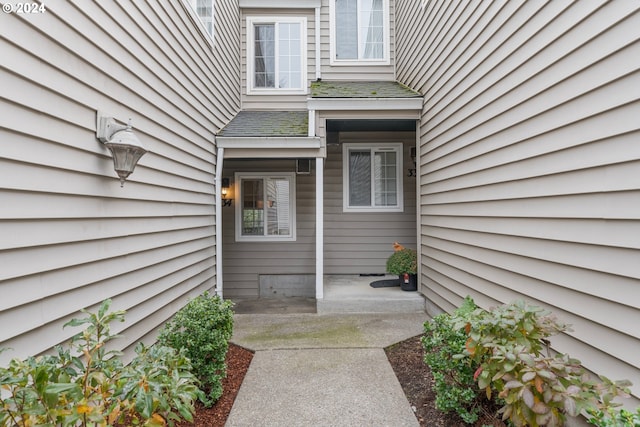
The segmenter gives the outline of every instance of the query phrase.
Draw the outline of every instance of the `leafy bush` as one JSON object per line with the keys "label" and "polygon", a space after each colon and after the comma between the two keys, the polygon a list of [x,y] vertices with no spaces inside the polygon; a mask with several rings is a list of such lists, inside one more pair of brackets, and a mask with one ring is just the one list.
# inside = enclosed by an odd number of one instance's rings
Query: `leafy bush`
{"label": "leafy bush", "polygon": [[202,397],[202,402],[208,406],[214,403],[222,394],[222,380],[226,375],[225,359],[228,348],[228,342],[231,337],[233,328],[233,319],[232,302],[224,301],[219,297],[204,293],[191,301],[184,307],[165,325],[158,338],[159,343],[178,349],[184,349],[192,364],[192,371],[200,381],[203,389],[207,390],[207,398]]}
{"label": "leafy bush", "polygon": [[479,402],[481,395],[475,387],[474,377],[475,367],[469,358],[459,358],[453,357],[464,353],[467,336],[464,330],[454,328],[454,324],[460,319],[465,320],[470,313],[477,308],[471,297],[467,297],[459,308],[452,315],[444,314],[436,316],[424,325],[425,334],[421,341],[425,352],[424,361],[430,367],[435,381],[436,403],[437,408],[444,412],[456,412],[466,423],[474,423],[478,418],[480,410]]}
{"label": "leafy bush", "polygon": [[614,406],[613,399],[619,396],[628,396],[629,381],[613,382],[603,377],[600,382],[590,380],[580,365],[580,361],[560,353],[552,358],[549,354],[547,337],[568,330],[567,326],[557,321],[549,312],[521,301],[487,311],[477,308],[465,319],[459,319],[453,327],[457,330],[465,329],[468,335],[465,345],[464,354],[455,357],[463,360],[470,357],[478,367],[474,375],[480,390],[484,390],[489,399],[496,393],[505,403],[500,412],[516,426],[563,426],[566,415],[575,416],[585,410],[607,410]]}
{"label": "leafy bush", "polygon": [[125,402],[134,402],[129,404],[129,419],[136,419],[136,414],[140,414],[143,420],[148,419],[154,419],[159,421],[157,414],[170,423],[184,419],[191,421],[194,410],[193,402],[204,395],[197,386],[197,380],[191,372],[191,364],[184,351],[158,345],[147,347],[140,343],[135,349],[137,356],[126,368],[120,377],[125,381],[121,385]]}
{"label": "leafy bush", "polygon": [[611,409],[605,411],[601,410],[592,410],[588,411],[590,415],[588,419],[589,423],[599,427],[640,427],[640,407],[638,407],[635,413],[624,409],[617,410]]}
{"label": "leafy bush", "polygon": [[403,248],[396,251],[387,259],[386,268],[389,273],[398,275],[406,273],[413,274],[417,274],[417,255],[416,251],[408,248]]}
{"label": "leafy bush", "polygon": [[182,418],[191,421],[194,410],[194,402],[202,394],[197,387],[197,380],[190,372],[190,363],[183,352],[157,346],[150,348],[139,345],[136,349],[137,355],[129,366],[124,366],[119,357],[122,353],[106,349],[106,344],[118,336],[110,333],[110,323],[114,321],[124,321],[124,311],[108,312],[111,301],[106,299],[100,307],[98,313],[83,311],[88,317],[70,320],[64,327],[87,325],[84,331],[72,338],[71,349],[56,348],[57,354],[29,358],[25,360],[13,359],[7,368],[0,368],[0,386],[3,391],[0,395],[0,426],[63,426],[111,425],[118,422],[136,425],[155,426],[174,425],[174,421]]}

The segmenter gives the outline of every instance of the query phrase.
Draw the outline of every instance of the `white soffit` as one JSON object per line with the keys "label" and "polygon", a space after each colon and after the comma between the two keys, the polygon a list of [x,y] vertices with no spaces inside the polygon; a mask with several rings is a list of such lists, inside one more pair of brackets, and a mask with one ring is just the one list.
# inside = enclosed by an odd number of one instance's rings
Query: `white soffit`
{"label": "white soffit", "polygon": [[316,149],[321,147],[321,141],[319,137],[228,137],[218,136],[216,139],[217,146],[223,148],[254,148],[258,149],[267,148],[303,148]]}
{"label": "white soffit", "polygon": [[302,158],[306,157],[311,158],[326,157],[326,151],[320,137],[225,137],[217,136],[216,143],[219,148],[224,148],[225,158]]}
{"label": "white soffit", "polygon": [[267,0],[269,1],[261,0],[240,0],[239,4],[241,8],[258,8],[262,9],[277,8],[317,8],[321,7],[321,0]]}
{"label": "white soffit", "polygon": [[423,100],[420,96],[415,98],[307,98],[307,107],[311,110],[334,110],[338,111],[343,110],[366,110],[370,111],[381,110],[413,110],[417,112],[422,111],[422,106]]}

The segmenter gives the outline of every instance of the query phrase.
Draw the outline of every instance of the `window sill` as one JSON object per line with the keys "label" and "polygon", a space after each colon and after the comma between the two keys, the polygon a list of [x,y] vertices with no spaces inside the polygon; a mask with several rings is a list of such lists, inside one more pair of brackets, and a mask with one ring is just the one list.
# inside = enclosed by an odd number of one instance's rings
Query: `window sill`
{"label": "window sill", "polygon": [[392,213],[404,212],[403,206],[399,206],[397,207],[383,208],[377,207],[373,207],[369,208],[365,207],[352,208],[352,207],[343,208],[343,213],[385,213],[394,212]]}
{"label": "window sill", "polygon": [[261,242],[266,243],[289,242],[295,242],[296,240],[295,236],[281,237],[266,237],[258,236],[254,237],[245,236],[236,238],[236,242],[240,243],[243,242],[249,242],[254,243]]}
{"label": "window sill", "polygon": [[305,89],[294,89],[296,90],[288,89],[249,89],[248,87],[246,94],[247,96],[256,95],[308,95],[308,91]]}
{"label": "window sill", "polygon": [[365,60],[367,59],[359,60],[341,60],[333,59],[329,62],[331,66],[354,66],[358,67],[373,66],[387,66],[391,65],[390,59],[378,60]]}

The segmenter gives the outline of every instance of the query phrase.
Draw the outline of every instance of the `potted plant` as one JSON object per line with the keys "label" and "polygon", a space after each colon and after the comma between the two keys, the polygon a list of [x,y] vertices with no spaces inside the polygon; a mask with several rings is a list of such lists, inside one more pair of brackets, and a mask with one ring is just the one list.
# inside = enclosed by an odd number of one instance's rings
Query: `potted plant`
{"label": "potted plant", "polygon": [[416,251],[408,248],[401,247],[394,252],[388,259],[386,265],[387,271],[392,274],[396,274],[400,277],[401,289],[405,291],[417,291],[417,255]]}

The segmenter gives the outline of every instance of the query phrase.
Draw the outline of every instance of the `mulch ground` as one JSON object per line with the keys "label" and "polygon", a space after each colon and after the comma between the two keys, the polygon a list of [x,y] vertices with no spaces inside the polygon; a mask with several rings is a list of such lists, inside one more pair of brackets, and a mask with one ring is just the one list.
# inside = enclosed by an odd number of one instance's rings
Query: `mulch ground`
{"label": "mulch ground", "polygon": [[[434,382],[430,369],[424,362],[424,350],[421,343],[421,336],[416,336],[389,347],[384,350],[407,398],[410,403],[419,422],[422,427],[469,427],[457,414],[443,413],[435,407],[436,393],[431,389]],[[504,423],[496,416],[486,415],[477,422],[474,427],[488,426],[505,427]],[[486,412],[490,413],[496,408],[486,408]]]}
{"label": "mulch ground", "polygon": [[223,382],[223,394],[219,400],[211,407],[207,408],[198,402],[196,406],[196,412],[193,423],[184,422],[179,424],[179,427],[223,427],[231,410],[237,394],[253,357],[253,352],[231,343],[230,342],[226,357],[227,369],[227,375]]}

